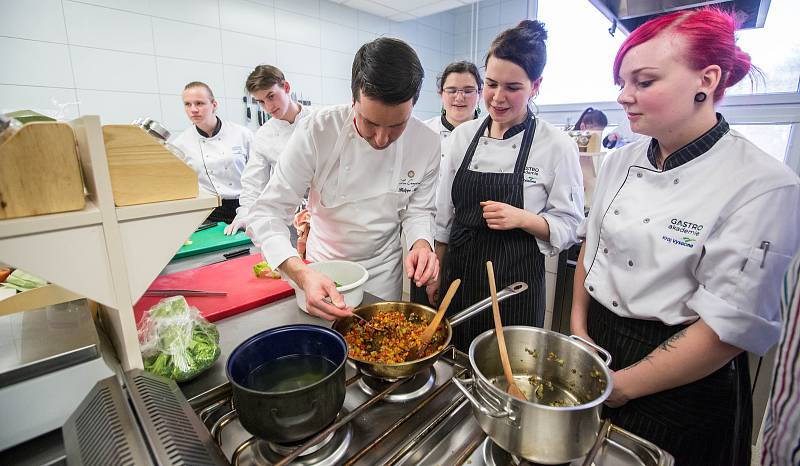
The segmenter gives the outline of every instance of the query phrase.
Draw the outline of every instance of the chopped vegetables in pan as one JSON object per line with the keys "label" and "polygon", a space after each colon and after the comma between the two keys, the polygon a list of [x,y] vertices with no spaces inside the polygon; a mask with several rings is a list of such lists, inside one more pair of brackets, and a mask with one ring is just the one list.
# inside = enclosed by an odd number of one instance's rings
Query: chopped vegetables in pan
{"label": "chopped vegetables in pan", "polygon": [[[403,363],[409,351],[417,346],[420,338],[427,325],[418,315],[412,313],[407,319],[401,311],[389,311],[377,314],[366,324],[359,320],[355,320],[350,330],[346,333],[345,338],[349,348],[349,356],[364,361],[388,364]],[[443,326],[440,326],[420,358],[428,356],[440,350],[444,344]]]}

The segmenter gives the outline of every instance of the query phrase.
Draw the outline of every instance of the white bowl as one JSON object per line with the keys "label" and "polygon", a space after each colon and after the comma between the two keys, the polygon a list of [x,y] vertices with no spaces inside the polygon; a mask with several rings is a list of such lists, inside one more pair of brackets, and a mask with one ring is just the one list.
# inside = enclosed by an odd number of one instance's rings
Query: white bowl
{"label": "white bowl", "polygon": [[[357,263],[343,260],[332,260],[307,264],[311,268],[322,273],[330,278],[335,282],[343,284],[336,289],[343,295],[346,306],[352,307],[356,307],[361,304],[363,297],[363,286],[369,277],[369,273],[364,267]],[[294,282],[287,277],[288,283],[295,289],[295,293],[298,306],[304,311],[308,312],[306,308],[306,299],[304,291]]]}

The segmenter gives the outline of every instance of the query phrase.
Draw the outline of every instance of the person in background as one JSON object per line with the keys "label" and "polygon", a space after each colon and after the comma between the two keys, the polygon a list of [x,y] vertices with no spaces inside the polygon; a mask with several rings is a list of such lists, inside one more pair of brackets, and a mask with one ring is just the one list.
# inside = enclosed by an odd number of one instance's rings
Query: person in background
{"label": "person in background", "polygon": [[[545,306],[544,254],[552,255],[576,243],[576,229],[584,217],[582,176],[576,145],[567,134],[533,115],[528,104],[538,93],[546,60],[546,32],[541,22],[526,20],[500,34],[492,43],[487,56],[483,97],[488,116],[482,119],[469,121],[456,128],[450,136],[437,195],[436,230],[436,252],[443,264],[441,285],[445,290],[453,279],[460,278],[463,284],[449,308],[456,312],[487,297],[489,292],[485,262],[493,261],[498,289],[521,280],[531,288],[526,292],[500,303],[504,324],[543,326]],[[483,313],[454,328],[453,341],[460,350],[466,350],[474,337],[493,326],[491,313]],[[431,297],[438,291],[439,282],[426,288]]]}
{"label": "person in background", "polygon": [[623,106],[633,131],[648,136],[621,149],[606,160],[598,180],[590,215],[579,232],[585,237],[575,274],[571,316],[571,333],[593,340],[612,354],[613,388],[604,413],[613,423],[656,444],[673,455],[678,465],[749,465],[751,453],[752,403],[747,351],[762,355],[778,341],[780,326],[778,301],[780,280],[800,243],[796,212],[800,211],[800,178],[734,130],[715,109],[725,90],[749,74],[751,58],[735,45],[735,17],[717,9],[707,8],[665,15],[648,21],[630,34],[620,48],[613,65],[614,81],[622,88],[617,101]]}
{"label": "person in background", "polygon": [[256,132],[250,157],[241,178],[242,190],[239,200],[240,204],[235,220],[225,229],[225,234],[230,235],[246,228],[245,219],[250,205],[258,198],[273,172],[279,156],[287,144],[290,137],[298,126],[298,122],[311,113],[311,109],[291,100],[291,86],[280,69],[271,65],[258,65],[249,75],[245,84],[246,90],[258,104],[271,117]]}
{"label": "person in background", "polygon": [[[457,61],[447,65],[437,80],[438,92],[442,101],[442,110],[441,115],[425,121],[425,124],[440,135],[441,150],[443,161],[448,147],[448,137],[455,128],[463,123],[477,118],[479,114],[478,104],[483,84],[479,71],[476,65],[468,61]],[[410,289],[411,302],[433,305],[429,300],[425,288],[418,287],[412,283]],[[439,179],[443,171],[440,166]]]}
{"label": "person in background", "polygon": [[[403,270],[420,287],[438,277],[438,261],[432,249],[435,188],[441,155],[438,135],[411,114],[422,85],[424,71],[417,55],[409,45],[397,39],[379,38],[361,46],[354,58],[351,79],[352,103],[321,109],[303,120],[290,139],[267,186],[249,210],[247,233],[261,249],[267,261],[305,290],[308,313],[330,320],[351,315],[352,309],[345,306],[343,298],[330,278],[306,265],[291,246],[286,226],[305,192],[310,188],[308,207],[314,225],[308,237],[307,258],[312,261],[343,259],[360,263],[370,274],[364,289],[386,300],[398,300],[401,294]],[[405,235],[408,254],[404,262],[400,239],[401,227]]]}
{"label": "person in background", "polygon": [[582,113],[571,130],[578,130],[582,131],[586,130],[595,131],[603,131],[608,124],[608,120],[606,115],[602,111],[591,108],[593,107],[588,107]]}
{"label": "person in background", "polygon": [[767,406],[761,451],[761,465],[766,466],[797,466],[800,462],[800,384],[800,253],[798,253],[790,265],[784,278],[781,296],[781,310],[783,325],[780,341],[778,346],[772,380],[772,390]]}
{"label": "person in background", "polygon": [[207,84],[195,81],[187,84],[182,93],[185,112],[194,125],[183,131],[172,143],[184,153],[184,161],[197,172],[200,186],[207,191],[217,194],[222,199],[222,205],[213,210],[207,221],[230,223],[234,219],[242,190],[241,177],[249,156],[253,135],[249,129],[227,120],[220,119],[216,114],[218,104],[211,89]]}

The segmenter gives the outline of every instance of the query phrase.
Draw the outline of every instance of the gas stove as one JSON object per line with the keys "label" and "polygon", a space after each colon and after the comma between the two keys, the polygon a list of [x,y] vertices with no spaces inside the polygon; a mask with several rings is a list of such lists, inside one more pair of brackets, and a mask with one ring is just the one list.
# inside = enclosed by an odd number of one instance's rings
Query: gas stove
{"label": "gas stove", "polygon": [[[282,464],[326,466],[331,465],[407,465],[418,464],[488,466],[533,464],[514,457],[497,446],[483,433],[473,417],[469,403],[452,383],[452,378],[466,372],[468,364],[467,356],[450,347],[433,367],[406,381],[390,382],[373,379],[357,373],[354,367],[348,367],[347,391],[344,406],[334,423],[315,437],[292,445],[282,445],[255,438],[242,427],[232,406],[229,386],[224,384],[211,393],[205,394],[203,403],[195,403],[194,409],[232,465],[278,465]],[[600,466],[619,466],[636,465],[669,466],[673,465],[671,456],[657,447],[616,427],[612,428],[593,464]],[[578,459],[573,465],[580,465],[584,462]]]}

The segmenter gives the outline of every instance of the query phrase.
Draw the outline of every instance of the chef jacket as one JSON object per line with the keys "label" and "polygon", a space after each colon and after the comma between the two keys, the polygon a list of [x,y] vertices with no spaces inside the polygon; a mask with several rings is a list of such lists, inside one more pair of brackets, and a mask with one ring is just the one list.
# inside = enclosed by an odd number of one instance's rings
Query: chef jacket
{"label": "chef jacket", "polygon": [[788,169],[728,126],[720,115],[718,124],[704,136],[668,157],[663,172],[656,168],[653,153],[657,143],[651,138],[645,138],[622,148],[606,159],[598,180],[591,213],[578,233],[585,238],[584,266],[587,273],[584,285],[590,295],[609,310],[624,317],[661,321],[669,325],[692,323],[701,317],[723,341],[744,350],[763,354],[776,343],[780,333],[779,292],[781,278],[800,243],[798,215],[800,211],[800,180]]}
{"label": "chef jacket", "polygon": [[410,118],[402,135],[385,150],[376,150],[358,134],[354,123],[355,113],[350,104],[322,109],[303,119],[284,150],[268,184],[251,208],[247,219],[247,233],[262,250],[268,263],[278,266],[290,257],[299,255],[290,243],[286,225],[290,223],[295,209],[310,186],[308,208],[313,220],[313,227],[308,237],[306,258],[311,261],[342,259],[358,262],[368,270],[370,277],[365,286],[366,290],[384,299],[400,299],[403,272],[400,232],[402,226],[408,249],[420,238],[433,244],[433,225],[435,187],[438,174],[440,151],[438,136],[415,117]]}
{"label": "chef jacket", "polygon": [[209,192],[216,193],[223,199],[237,199],[242,191],[241,177],[249,156],[253,135],[249,129],[227,120],[217,119],[221,125],[219,131],[212,135],[201,135],[197,128],[193,125],[182,132],[172,143],[183,152],[184,161],[197,172],[200,187]]}
{"label": "chef jacket", "polygon": [[[576,143],[567,135],[542,119],[537,119],[536,129],[523,175],[523,200],[525,210],[542,216],[549,224],[550,238],[548,242],[536,238],[540,251],[547,255],[554,255],[577,242],[576,230],[584,218],[583,180]],[[437,195],[436,240],[448,244],[454,215],[454,205],[452,199],[452,187],[454,178],[463,161],[468,148],[483,119],[476,119],[459,125],[448,138],[449,146],[442,165],[442,173]],[[523,135],[523,124],[507,130],[503,140],[488,137],[488,131],[479,141],[468,169],[476,172],[513,173]]]}
{"label": "chef jacket", "polygon": [[297,127],[299,122],[311,113],[312,108],[301,105],[293,123],[276,118],[271,118],[256,131],[250,156],[241,178],[242,191],[239,198],[240,208],[236,210],[240,212],[250,206],[258,197],[268,182],[281,153],[286,146],[290,137]]}

